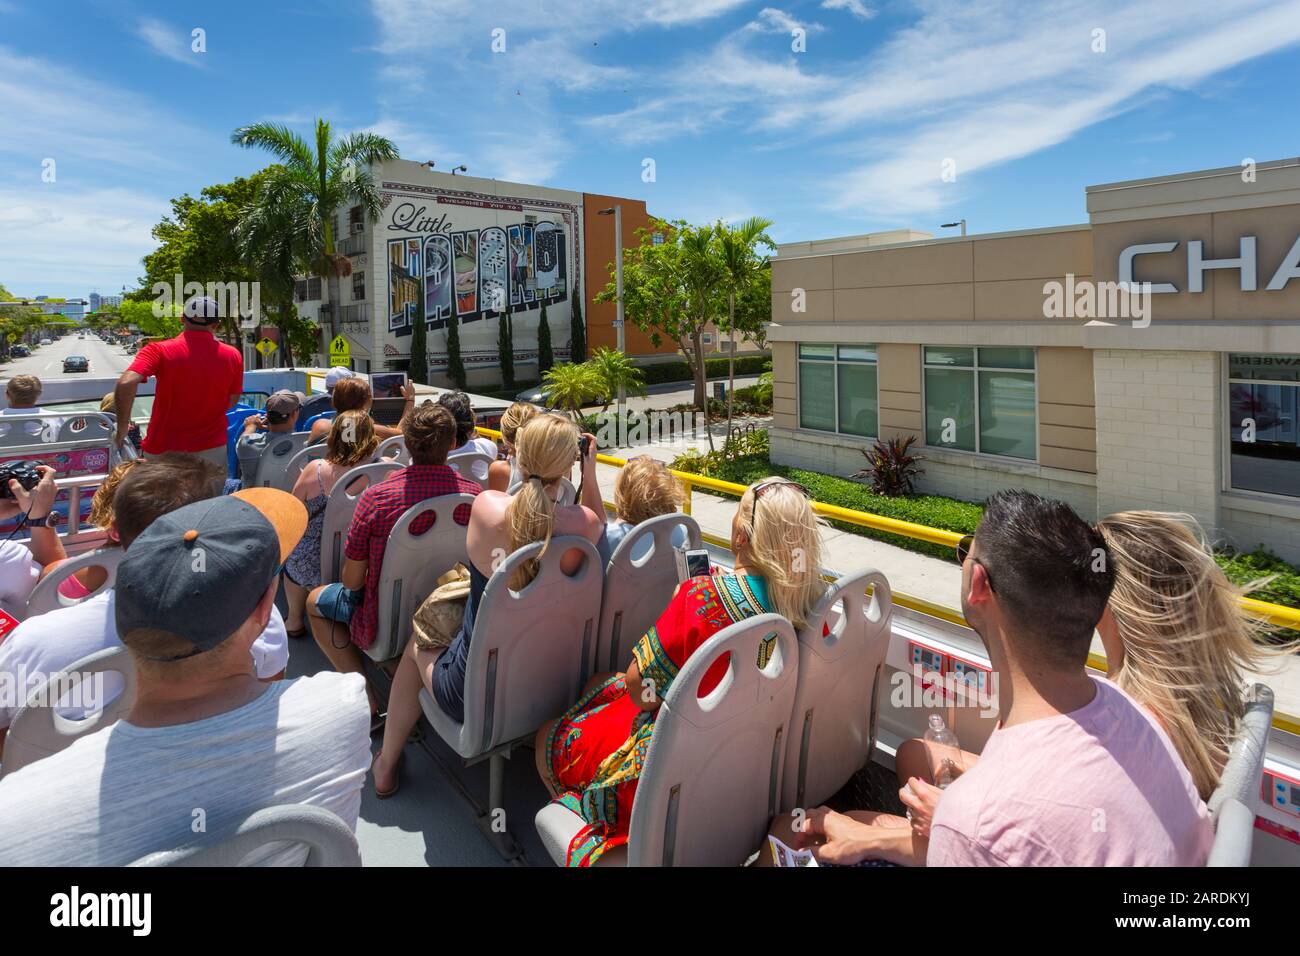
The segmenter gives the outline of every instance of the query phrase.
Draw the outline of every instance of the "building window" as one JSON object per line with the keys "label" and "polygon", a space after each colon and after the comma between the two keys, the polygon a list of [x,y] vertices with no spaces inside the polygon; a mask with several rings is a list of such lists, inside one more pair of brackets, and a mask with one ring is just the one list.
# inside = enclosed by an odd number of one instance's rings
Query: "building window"
{"label": "building window", "polygon": [[1300,355],[1279,355],[1234,353],[1229,355],[1230,486],[1234,488],[1300,498]]}
{"label": "building window", "polygon": [[363,207],[358,205],[350,208],[349,213],[349,233],[354,234],[362,232],[365,224],[364,211]]}
{"label": "building window", "polygon": [[924,347],[925,434],[926,445],[1032,460],[1037,460],[1035,354],[1033,348]]}
{"label": "building window", "polygon": [[361,301],[366,298],[365,277],[365,272],[354,272],[352,278],[352,296],[354,300]]}
{"label": "building window", "polygon": [[875,437],[878,433],[878,386],[876,346],[800,345],[798,366],[800,427],[863,437]]}

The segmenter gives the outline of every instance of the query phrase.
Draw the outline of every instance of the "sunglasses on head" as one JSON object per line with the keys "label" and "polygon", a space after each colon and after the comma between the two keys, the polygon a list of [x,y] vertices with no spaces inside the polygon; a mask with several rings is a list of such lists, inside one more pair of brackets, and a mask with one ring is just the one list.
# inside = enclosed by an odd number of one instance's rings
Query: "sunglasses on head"
{"label": "sunglasses on head", "polygon": [[751,511],[751,527],[754,526],[756,515],[756,507],[759,499],[764,493],[772,488],[784,485],[798,490],[807,499],[811,499],[811,494],[806,487],[794,482],[779,478],[762,480],[752,487],[753,497]]}

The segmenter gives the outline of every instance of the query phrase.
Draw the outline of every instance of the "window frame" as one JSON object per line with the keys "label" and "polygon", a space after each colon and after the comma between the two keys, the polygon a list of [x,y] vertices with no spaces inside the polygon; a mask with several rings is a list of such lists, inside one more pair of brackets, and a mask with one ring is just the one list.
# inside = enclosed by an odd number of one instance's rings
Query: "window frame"
{"label": "window frame", "polygon": [[[1021,464],[1030,464],[1041,467],[1041,425],[1038,368],[1039,347],[1018,345],[992,345],[988,346],[943,344],[930,345],[920,344],[921,370],[921,447]],[[998,372],[1031,374],[1033,383],[1034,436],[1034,457],[1026,458],[981,450],[980,403],[980,372]],[[926,370],[931,368],[947,370],[968,371],[973,377],[975,449],[971,450],[943,444],[930,444],[927,439],[928,427],[927,381]],[[980,348],[1028,349],[1033,354],[1033,367],[1028,369],[980,364]],[[972,364],[968,366],[931,364],[926,361],[926,348],[947,349],[970,349],[972,353]]]}
{"label": "window frame", "polygon": [[1221,352],[1220,357],[1220,404],[1222,418],[1218,433],[1220,437],[1225,439],[1221,444],[1221,471],[1220,492],[1228,494],[1253,497],[1293,507],[1300,507],[1300,494],[1292,496],[1254,489],[1240,488],[1233,485],[1232,468],[1232,416],[1231,391],[1233,384],[1252,384],[1293,387],[1300,390],[1300,381],[1285,381],[1269,379],[1234,379],[1232,375],[1231,356],[1235,354],[1244,355],[1292,355],[1298,353],[1236,352]]}
{"label": "window frame", "polygon": [[[878,441],[880,428],[880,364],[878,343],[795,342],[796,377],[796,422],[799,429],[815,434],[830,435],[841,435],[866,441]],[[876,371],[876,390],[875,394],[877,421],[876,434],[868,436],[842,431],[840,425],[839,390],[839,368],[840,364],[854,367],[873,366]],[[831,431],[804,425],[802,421],[802,366],[804,361],[824,365],[830,365],[834,370],[834,415],[835,429]],[[840,351],[841,347],[870,349],[876,354],[872,360],[841,360]],[[804,345],[829,347],[834,351],[828,359],[804,359],[799,352]]]}

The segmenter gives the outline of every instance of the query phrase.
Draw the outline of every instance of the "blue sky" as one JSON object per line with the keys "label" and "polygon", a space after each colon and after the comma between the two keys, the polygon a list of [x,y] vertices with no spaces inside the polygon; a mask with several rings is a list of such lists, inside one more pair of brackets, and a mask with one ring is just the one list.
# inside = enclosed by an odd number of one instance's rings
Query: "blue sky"
{"label": "blue sky", "polygon": [[[372,129],[392,137],[406,158],[467,165],[472,174],[645,199],[656,214],[695,221],[766,215],[778,241],[822,238],[905,226],[939,233],[938,224],[965,216],[973,233],[1085,222],[1084,185],[1298,155],[1300,140],[1295,91],[1300,75],[1300,0],[1130,0],[1126,2],[951,0],[336,0],[157,2],[133,0],[0,0],[0,281],[19,294],[81,295],[133,286],[169,198],[258,169],[267,157],[229,145],[230,130],[249,121],[276,120],[305,130],[315,115],[328,117],[339,130]],[[195,28],[205,30],[206,52],[191,51]],[[655,160],[656,182],[640,178],[645,158]],[[497,28],[505,31],[505,53],[490,48]],[[47,159],[54,159],[54,182],[41,180]],[[951,160],[955,181],[943,180],[944,160]]]}

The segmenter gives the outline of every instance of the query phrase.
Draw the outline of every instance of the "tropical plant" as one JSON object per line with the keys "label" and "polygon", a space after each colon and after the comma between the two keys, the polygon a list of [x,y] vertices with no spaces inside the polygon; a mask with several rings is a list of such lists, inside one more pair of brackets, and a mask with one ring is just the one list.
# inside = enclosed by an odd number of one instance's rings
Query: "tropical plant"
{"label": "tropical plant", "polygon": [[337,311],[341,302],[340,278],[351,273],[350,260],[336,252],[335,218],[343,206],[360,205],[371,220],[378,218],[381,207],[379,191],[368,168],[372,165],[398,158],[398,150],[389,139],[369,132],[354,133],[334,141],[330,122],[318,118],[312,145],[286,126],[272,123],[259,123],[237,128],[232,134],[232,143],[247,148],[263,148],[278,158],[280,164],[269,168],[256,202],[270,210],[284,206],[295,213],[283,220],[291,224],[291,234],[284,239],[311,273],[326,280],[330,319],[325,322],[322,350],[326,352],[336,330]]}
{"label": "tropical plant", "polygon": [[498,320],[498,361],[502,376],[503,387],[512,390],[515,386],[514,361],[512,335],[512,329],[508,313],[502,313]]}
{"label": "tropical plant", "polygon": [[576,291],[571,294],[570,351],[570,362],[579,363],[586,361],[587,356],[585,327],[582,312],[581,299]]}
{"label": "tropical plant", "polygon": [[410,358],[408,366],[408,376],[410,381],[424,384],[428,384],[427,327],[422,314],[417,314],[413,323],[410,346]]}
{"label": "tropical plant", "polygon": [[[736,302],[755,282],[768,260],[757,251],[760,244],[772,250],[776,247],[765,231],[773,224],[772,220],[754,216],[733,227],[719,223],[716,229],[718,252],[723,272],[722,282],[727,294],[728,312],[726,329],[730,338],[728,370],[729,374],[727,414],[727,433],[731,431],[733,416],[733,400],[735,373],[735,351],[737,324]],[[755,317],[747,316],[751,325]]]}
{"label": "tropical plant", "polygon": [[576,419],[580,418],[582,408],[601,394],[604,384],[593,367],[587,363],[562,363],[548,370],[542,382],[546,397],[550,404],[568,411]]}
{"label": "tropical plant", "polygon": [[853,474],[851,478],[869,480],[873,493],[891,497],[913,494],[915,479],[925,472],[916,465],[924,457],[910,454],[910,449],[916,440],[915,434],[876,440],[871,448],[862,450],[870,466]]}
{"label": "tropical plant", "polygon": [[625,393],[644,397],[646,393],[643,374],[624,353],[605,347],[599,347],[585,365],[589,365],[594,371],[600,383],[598,395],[603,401],[602,412],[606,410],[617,395],[621,384]]}
{"label": "tropical plant", "polygon": [[459,322],[457,316],[453,313],[447,320],[447,338],[448,376],[456,387],[463,390],[467,387],[467,378],[465,368],[462,360],[459,336]]}
{"label": "tropical plant", "polygon": [[554,364],[554,359],[546,305],[543,303],[540,314],[538,329],[538,373],[540,379]]}

